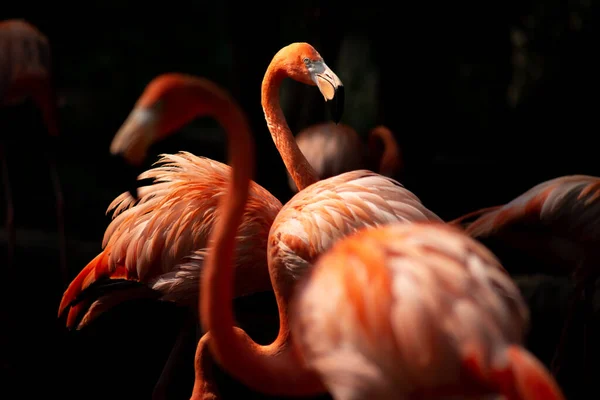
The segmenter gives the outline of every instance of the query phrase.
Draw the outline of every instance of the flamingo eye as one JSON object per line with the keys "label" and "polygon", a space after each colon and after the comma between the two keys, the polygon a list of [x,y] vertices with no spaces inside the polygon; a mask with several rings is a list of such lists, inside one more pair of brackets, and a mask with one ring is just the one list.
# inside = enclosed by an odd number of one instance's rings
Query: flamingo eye
{"label": "flamingo eye", "polygon": [[310,59],[308,57],[304,57],[303,60],[304,63],[308,65],[310,63]]}

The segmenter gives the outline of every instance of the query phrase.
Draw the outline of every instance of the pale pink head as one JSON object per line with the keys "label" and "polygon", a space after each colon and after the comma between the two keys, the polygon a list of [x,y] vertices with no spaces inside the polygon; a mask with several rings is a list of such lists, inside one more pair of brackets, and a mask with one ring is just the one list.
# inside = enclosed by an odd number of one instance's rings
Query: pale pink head
{"label": "pale pink head", "polygon": [[111,154],[122,156],[130,164],[138,166],[142,164],[150,145],[172,133],[196,117],[212,114],[217,106],[227,99],[227,95],[208,80],[180,73],[167,73],[158,76],[148,84],[135,106],[115,136],[110,147]]}
{"label": "pale pink head", "polygon": [[134,185],[129,191],[135,199],[138,184],[137,175],[146,158],[148,150],[152,144],[171,134],[196,117],[213,115],[218,108],[224,108],[233,101],[224,91],[207,79],[179,73],[168,73],[157,76],[149,83],[125,121],[116,134],[110,146],[110,154],[124,161],[123,174],[128,175]]}

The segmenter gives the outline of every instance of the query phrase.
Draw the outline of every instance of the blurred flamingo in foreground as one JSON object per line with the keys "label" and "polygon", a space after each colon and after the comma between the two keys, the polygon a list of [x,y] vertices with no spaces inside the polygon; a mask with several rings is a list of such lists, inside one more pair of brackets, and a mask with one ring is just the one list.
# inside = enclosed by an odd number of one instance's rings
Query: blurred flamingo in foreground
{"label": "blurred flamingo in foreground", "polygon": [[[298,133],[295,138],[300,149],[310,164],[315,170],[320,179],[325,179],[342,173],[365,168],[371,170],[388,177],[397,178],[402,168],[402,162],[400,150],[392,132],[386,126],[377,126],[370,131],[366,148],[357,132],[348,125],[328,122],[311,125]],[[293,192],[298,191],[288,172],[288,183]]]}
{"label": "blurred flamingo in foreground", "polygon": [[[40,110],[47,132],[45,144],[52,182],[56,200],[58,238],[59,242],[60,265],[63,281],[68,282],[68,274],[66,258],[66,243],[63,208],[63,197],[55,159],[56,147],[59,134],[56,97],[52,81],[51,68],[51,52],[48,40],[38,29],[22,19],[0,21],[0,106],[12,106],[23,102],[30,97]],[[0,155],[2,166],[3,182],[7,206],[6,213],[6,223],[8,238],[8,264],[12,266],[16,243],[16,234],[14,222],[14,210],[7,161],[7,144],[10,140],[6,133],[1,136]]]}
{"label": "blurred flamingo in foreground", "polygon": [[273,343],[265,346],[258,345],[241,330],[233,326],[231,268],[235,238],[231,234],[236,231],[247,196],[247,186],[254,167],[253,141],[247,131],[228,131],[229,156],[232,164],[233,175],[228,192],[233,194],[223,199],[221,217],[211,239],[201,289],[201,316],[204,328],[209,331],[199,344],[196,355],[196,379],[192,399],[214,398],[216,389],[212,385],[210,371],[204,370],[205,350],[207,345],[219,364],[234,377],[249,387],[260,392],[275,395],[312,395],[324,393],[325,389],[317,375],[302,364],[299,354],[293,349],[288,322],[288,305],[297,280],[305,275],[319,255],[327,250],[338,240],[364,226],[376,226],[398,221],[442,221],[435,214],[424,207],[416,196],[394,180],[366,170],[353,171],[320,181],[296,143],[279,105],[279,88],[284,78],[289,77],[306,84],[317,84],[328,101],[334,101],[342,84],[334,73],[327,67],[319,53],[307,43],[295,43],[281,49],[274,57],[267,70],[262,85],[262,103],[268,127],[291,176],[301,190],[285,205],[277,216],[269,233],[268,248],[268,263],[279,312],[279,334]]}
{"label": "blurred flamingo in foreground", "polygon": [[300,353],[308,366],[317,371],[334,398],[339,400],[416,398],[482,398],[487,395],[502,394],[507,399],[536,400],[564,399],[560,389],[542,364],[521,345],[528,319],[528,311],[517,286],[492,254],[484,247],[458,230],[443,224],[418,222],[413,224],[396,224],[363,230],[336,243],[331,250],[320,257],[307,279],[298,286],[292,305],[292,327]]}
{"label": "blurred flamingo in foreground", "polygon": [[[592,176],[573,175],[556,178],[539,184],[502,206],[491,207],[470,213],[451,222],[451,224],[462,226],[469,235],[481,241],[494,251],[508,269],[513,263],[517,266],[527,265],[544,266],[542,271],[530,271],[563,275],[572,274],[576,286],[564,327],[560,343],[552,363],[553,374],[558,375],[561,360],[565,352],[564,348],[568,331],[579,300],[583,296],[583,304],[587,309],[586,318],[591,318],[592,299],[596,281],[600,273],[598,266],[600,259],[600,178]],[[586,340],[583,345],[592,344]],[[592,365],[585,369],[591,371]],[[528,263],[522,260],[533,260]]]}

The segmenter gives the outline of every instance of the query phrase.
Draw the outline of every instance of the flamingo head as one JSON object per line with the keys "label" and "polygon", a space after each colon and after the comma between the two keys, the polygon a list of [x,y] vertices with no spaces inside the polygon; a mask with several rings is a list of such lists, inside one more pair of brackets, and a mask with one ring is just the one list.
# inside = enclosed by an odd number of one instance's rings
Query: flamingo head
{"label": "flamingo head", "polygon": [[330,107],[332,119],[337,123],[341,120],[344,106],[344,88],[343,84],[337,75],[329,68],[320,55],[309,43],[294,43],[281,49],[275,58],[279,61],[280,65],[290,78],[309,85],[316,85]]}
{"label": "flamingo head", "polygon": [[[167,73],[158,76],[149,83],[133,109],[117,132],[110,146],[111,155],[121,159],[130,171],[125,173],[136,177],[141,170],[151,145],[177,130],[197,116],[211,114],[217,106],[221,97],[225,98],[214,84],[205,79],[178,73]],[[129,190],[133,197],[137,199],[137,188],[141,184],[135,180],[135,184]]]}

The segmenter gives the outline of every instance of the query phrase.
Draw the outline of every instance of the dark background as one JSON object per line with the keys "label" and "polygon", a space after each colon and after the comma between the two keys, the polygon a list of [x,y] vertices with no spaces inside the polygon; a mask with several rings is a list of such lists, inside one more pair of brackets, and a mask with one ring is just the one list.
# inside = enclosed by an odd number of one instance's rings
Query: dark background
{"label": "dark background", "polygon": [[[45,7],[32,3],[2,6],[0,19],[25,18],[50,38],[60,112],[61,134],[58,164],[65,200],[69,271],[73,278],[101,249],[102,236],[110,218],[104,214],[112,199],[122,192],[119,170],[108,156],[108,144],[148,82],[159,73],[178,71],[207,77],[230,90],[250,117],[257,147],[257,181],[283,202],[290,198],[284,167],[267,130],[260,104],[260,84],[269,61],[280,48],[297,40],[311,43],[346,85],[346,110],[342,120],[364,135],[376,124],[386,124],[395,134],[404,154],[405,173],[402,183],[446,221],[477,208],[503,203],[543,180],[566,174],[600,175],[596,155],[597,110],[598,33],[591,28],[598,19],[598,7],[589,0],[560,1],[536,0],[507,2],[392,3],[369,1],[352,8],[346,3],[297,2],[292,5],[273,7],[238,6],[230,2],[107,3],[70,5],[59,1]],[[9,169],[15,207],[19,251],[14,273],[3,282],[0,386],[11,393],[3,398],[30,398],[58,396],[65,398],[149,398],[184,314],[172,304],[140,303],[122,306],[81,332],[66,332],[63,321],[55,318],[63,288],[58,267],[55,206],[48,169],[43,157],[45,132],[38,111],[29,103],[0,110],[1,138],[10,138]],[[172,137],[153,146],[148,165],[161,153],[185,150],[225,162],[224,134],[211,119],[197,119]],[[541,335],[529,342],[544,361],[555,338],[566,286],[554,279],[543,296],[530,281],[520,282],[539,322]],[[282,105],[293,132],[328,118],[327,110],[317,89],[287,80],[282,89]],[[562,385],[573,397],[580,388],[566,378]],[[187,385],[191,385],[189,370],[181,373]],[[188,399],[191,386],[180,389]]]}

